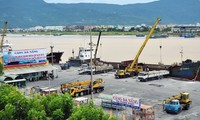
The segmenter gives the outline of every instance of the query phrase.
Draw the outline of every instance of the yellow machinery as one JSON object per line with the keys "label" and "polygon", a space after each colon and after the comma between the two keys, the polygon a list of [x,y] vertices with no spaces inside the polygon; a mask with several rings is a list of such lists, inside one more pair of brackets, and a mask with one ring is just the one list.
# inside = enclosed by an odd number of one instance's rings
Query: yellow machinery
{"label": "yellow machinery", "polygon": [[134,59],[130,65],[125,68],[125,70],[118,70],[115,75],[116,78],[122,78],[129,77],[133,76],[142,71],[143,71],[142,67],[137,66],[137,62],[140,55],[148,41],[150,37],[153,33],[154,30],[161,19],[159,18],[158,18],[151,29],[144,42],[140,48]]}
{"label": "yellow machinery", "polygon": [[176,99],[180,101],[182,103],[186,103],[190,102],[189,93],[185,92],[181,93],[177,94],[179,95],[175,95],[163,101],[163,104],[168,103],[173,100]]}
{"label": "yellow machinery", "polygon": [[0,61],[2,65],[3,63],[3,49],[4,37],[6,36],[7,26],[7,22],[4,22],[2,33],[1,37],[2,36],[1,42],[0,40],[1,43],[0,44]]}
{"label": "yellow machinery", "polygon": [[171,97],[163,101],[163,107],[164,111],[166,111],[168,113],[180,113],[183,109],[188,110],[190,107],[190,105],[192,102],[189,97],[189,93],[185,92],[181,92],[183,93],[180,93],[177,95]]}
{"label": "yellow machinery", "polygon": [[[61,84],[61,89],[62,93],[68,92],[70,95],[76,97],[90,94],[91,92],[91,80],[84,80],[86,81],[82,81],[73,83]],[[103,80],[99,78],[100,79],[96,79],[93,83],[93,91],[94,93],[98,93],[104,90],[104,86],[101,86],[102,82],[103,84],[104,82]]]}

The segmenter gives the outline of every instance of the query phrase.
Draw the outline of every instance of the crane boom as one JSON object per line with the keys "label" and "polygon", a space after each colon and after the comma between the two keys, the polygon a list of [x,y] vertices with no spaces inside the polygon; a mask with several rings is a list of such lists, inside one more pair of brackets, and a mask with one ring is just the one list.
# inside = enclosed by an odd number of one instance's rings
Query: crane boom
{"label": "crane boom", "polygon": [[125,71],[129,71],[127,72],[131,71],[130,72],[134,71],[132,70],[134,67],[134,66],[136,63],[139,57],[145,46],[153,32],[157,25],[161,19],[159,18],[157,18],[157,19],[150,31],[146,38],[144,42],[140,48],[133,61],[130,66],[126,67]]}
{"label": "crane boom", "polygon": [[101,35],[102,30],[101,32],[100,30],[97,43],[94,56],[94,63],[96,66],[96,57],[98,49],[100,39]]}
{"label": "crane boom", "polygon": [[140,72],[143,71],[142,67],[138,67],[137,64],[138,59],[145,46],[153,32],[157,25],[161,19],[159,18],[157,18],[156,22],[155,22],[146,38],[139,50],[131,64],[130,64],[123,70],[118,70],[115,75],[115,78],[123,78],[130,77],[136,75]]}

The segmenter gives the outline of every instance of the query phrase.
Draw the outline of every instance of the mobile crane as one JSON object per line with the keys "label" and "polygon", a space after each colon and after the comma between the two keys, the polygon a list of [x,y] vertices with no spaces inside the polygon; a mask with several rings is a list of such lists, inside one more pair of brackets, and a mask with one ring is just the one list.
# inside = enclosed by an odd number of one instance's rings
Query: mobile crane
{"label": "mobile crane", "polygon": [[[62,93],[64,93],[68,92],[71,96],[76,97],[86,95],[91,94],[91,80],[84,80],[86,81],[75,82],[73,83],[61,84],[61,89]],[[100,77],[98,80],[97,78],[94,82],[93,80],[93,91],[94,93],[98,93],[104,90],[104,86],[101,86],[102,82],[103,84],[104,82]]]}
{"label": "mobile crane", "polygon": [[143,71],[142,67],[138,66],[137,63],[139,57],[144,48],[148,41],[150,37],[153,33],[154,30],[161,19],[159,18],[157,18],[157,19],[150,31],[142,45],[139,50],[131,64],[126,67],[125,70],[118,70],[115,75],[115,78],[123,78],[130,77],[136,75],[140,72]]}
{"label": "mobile crane", "polygon": [[178,114],[179,113],[183,110],[187,110],[189,109],[192,102],[189,97],[189,93],[185,92],[181,92],[183,93],[180,93],[177,95],[171,97],[163,101],[163,110],[167,112],[168,113],[174,113]]}

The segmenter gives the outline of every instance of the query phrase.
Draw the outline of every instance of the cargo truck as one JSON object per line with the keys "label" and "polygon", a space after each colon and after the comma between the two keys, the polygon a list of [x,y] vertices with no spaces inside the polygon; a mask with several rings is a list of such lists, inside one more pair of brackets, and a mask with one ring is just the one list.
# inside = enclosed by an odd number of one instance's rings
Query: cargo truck
{"label": "cargo truck", "polygon": [[138,80],[142,82],[146,82],[152,80],[159,79],[163,79],[161,78],[165,77],[169,75],[169,71],[165,70],[161,70],[157,71],[153,70],[155,71],[144,71],[139,73],[138,76]]}

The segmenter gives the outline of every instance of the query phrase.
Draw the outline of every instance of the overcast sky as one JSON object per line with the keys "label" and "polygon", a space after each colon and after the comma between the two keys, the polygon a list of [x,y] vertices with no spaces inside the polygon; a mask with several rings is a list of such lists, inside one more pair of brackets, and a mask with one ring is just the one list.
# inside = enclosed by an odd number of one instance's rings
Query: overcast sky
{"label": "overcast sky", "polygon": [[79,2],[84,3],[101,3],[116,4],[122,4],[120,5],[127,4],[142,3],[152,2],[153,1],[157,1],[155,0],[43,0],[49,3],[81,3]]}

